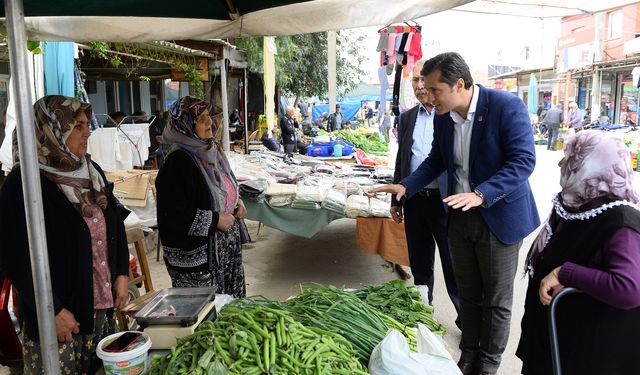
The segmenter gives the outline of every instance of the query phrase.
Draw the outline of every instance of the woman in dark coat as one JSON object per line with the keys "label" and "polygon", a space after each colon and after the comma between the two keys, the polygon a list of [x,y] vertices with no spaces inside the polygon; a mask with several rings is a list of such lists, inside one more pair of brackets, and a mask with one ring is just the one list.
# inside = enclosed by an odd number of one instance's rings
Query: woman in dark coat
{"label": "woman in dark coat", "polygon": [[239,219],[245,216],[246,210],[238,194],[238,186],[227,159],[214,140],[209,107],[206,102],[189,97],[184,97],[176,102],[169,111],[170,119],[163,133],[163,143],[170,145],[170,149],[156,180],[158,224],[163,248],[165,262],[174,287],[216,287],[216,292],[241,297],[246,293],[242,261]]}
{"label": "woman in dark coat", "polygon": [[585,293],[565,297],[557,304],[558,338],[563,375],[617,375],[640,374],[640,358],[637,350],[640,339],[640,211],[638,194],[633,185],[634,177],[627,148],[621,140],[596,131],[583,131],[567,140],[564,149],[565,157],[560,161],[562,191],[553,199],[554,207],[548,220],[530,250],[527,263],[530,277],[522,323],[522,332],[517,354],[523,361],[523,374],[532,375],[552,374],[547,313],[552,297],[565,287],[574,287]]}
{"label": "woman in dark coat", "polygon": [[[86,150],[92,109],[89,104],[65,96],[46,96],[35,103],[35,127],[46,233],[54,307],[56,333],[58,337],[61,373],[93,374],[102,363],[95,355],[95,348],[99,341],[112,331],[113,308],[122,308],[127,298],[129,263],[126,235],[111,188],[99,166],[91,160]],[[38,328],[27,233],[20,167],[18,163],[8,175],[0,195],[0,267],[18,290],[23,337],[24,374],[42,374]],[[17,161],[17,145],[14,139],[14,157]]]}

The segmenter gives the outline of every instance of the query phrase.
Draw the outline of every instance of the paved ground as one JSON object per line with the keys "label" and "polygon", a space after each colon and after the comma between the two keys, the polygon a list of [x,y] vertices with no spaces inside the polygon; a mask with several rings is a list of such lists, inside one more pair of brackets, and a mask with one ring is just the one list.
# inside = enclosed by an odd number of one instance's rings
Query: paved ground
{"label": "paved ground", "polygon": [[[263,226],[257,236],[257,222],[247,222],[255,243],[245,246],[244,258],[248,295],[259,295],[278,300],[282,300],[297,293],[300,282],[317,282],[355,288],[361,285],[381,283],[397,277],[389,265],[378,256],[365,254],[358,251],[355,242],[355,221],[351,219],[342,219],[333,222],[311,239],[297,237]],[[550,199],[559,189],[559,169],[557,165],[562,153],[548,151],[542,146],[537,146],[537,166],[533,175],[530,179],[541,216],[545,219],[551,208]],[[519,272],[515,282],[515,292],[511,333],[508,347],[504,355],[500,374],[519,374],[521,363],[514,354],[520,332],[519,325],[523,310],[526,281]],[[459,355],[457,347],[460,337],[460,331],[454,326],[455,312],[446,293],[439,265],[437,263],[434,302],[436,318],[450,329],[444,338],[456,360]],[[155,262],[155,254],[149,254],[154,284],[158,288],[170,287],[170,282],[163,261]],[[526,239],[521,251],[520,264],[521,265],[535,233]]]}

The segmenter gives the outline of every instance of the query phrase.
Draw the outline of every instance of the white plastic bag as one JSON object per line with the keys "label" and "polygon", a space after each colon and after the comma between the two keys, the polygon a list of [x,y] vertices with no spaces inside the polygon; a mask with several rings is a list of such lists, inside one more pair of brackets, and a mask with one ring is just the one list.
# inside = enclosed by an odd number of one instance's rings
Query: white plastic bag
{"label": "white plastic bag", "polygon": [[434,375],[463,375],[446,349],[442,340],[423,325],[419,323],[417,337],[418,354],[411,352],[404,336],[398,330],[390,330],[382,341],[373,350],[369,363],[369,370],[372,375],[421,375],[425,374]]}
{"label": "white plastic bag", "polygon": [[430,304],[428,296],[429,289],[427,285],[415,285],[416,289],[420,292],[421,298],[421,302],[426,305],[430,305]]}

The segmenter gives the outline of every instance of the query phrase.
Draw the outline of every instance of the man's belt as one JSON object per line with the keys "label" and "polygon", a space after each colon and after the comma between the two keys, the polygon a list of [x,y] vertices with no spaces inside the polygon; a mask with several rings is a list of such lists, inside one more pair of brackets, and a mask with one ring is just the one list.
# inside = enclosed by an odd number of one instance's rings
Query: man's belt
{"label": "man's belt", "polygon": [[417,193],[420,195],[426,197],[440,197],[440,193],[439,189],[435,188],[436,189],[424,188]]}

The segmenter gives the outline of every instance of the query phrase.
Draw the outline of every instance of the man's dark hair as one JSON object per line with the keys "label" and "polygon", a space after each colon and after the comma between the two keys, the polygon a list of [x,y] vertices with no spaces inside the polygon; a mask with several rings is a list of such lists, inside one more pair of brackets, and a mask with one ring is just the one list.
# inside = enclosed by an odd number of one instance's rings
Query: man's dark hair
{"label": "man's dark hair", "polygon": [[458,79],[462,78],[465,83],[465,89],[469,89],[473,84],[473,79],[471,76],[469,67],[461,56],[455,52],[446,52],[429,59],[425,63],[420,73],[424,77],[436,71],[441,71],[440,82],[445,83],[451,87],[454,86]]}

